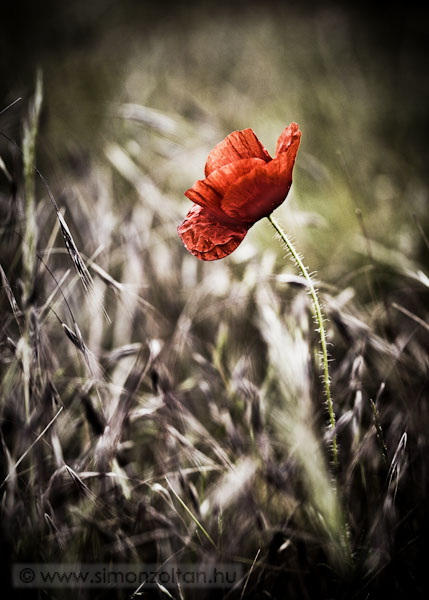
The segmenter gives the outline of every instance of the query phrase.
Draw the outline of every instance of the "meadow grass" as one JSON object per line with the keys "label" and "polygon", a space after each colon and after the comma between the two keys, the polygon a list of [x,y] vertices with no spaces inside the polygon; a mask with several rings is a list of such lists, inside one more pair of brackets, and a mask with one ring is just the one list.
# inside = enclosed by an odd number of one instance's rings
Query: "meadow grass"
{"label": "meadow grass", "polygon": [[[111,121],[93,152],[77,160],[53,160],[48,175],[37,170],[37,148],[43,145],[43,132],[38,134],[43,97],[41,78],[26,108],[20,152],[11,141],[3,145],[1,204],[0,474],[1,562],[6,586],[13,562],[163,564],[167,561],[195,565],[237,562],[244,572],[236,587],[219,590],[183,588],[79,589],[79,598],[167,597],[180,598],[331,598],[426,597],[425,552],[427,533],[427,466],[428,278],[424,271],[425,225],[418,200],[414,206],[416,222],[401,204],[421,183],[416,174],[409,189],[395,169],[404,162],[384,147],[361,137],[375,115],[363,109],[380,82],[362,75],[350,56],[337,64],[328,53],[344,39],[317,47],[327,75],[342,84],[340,99],[347,108],[338,119],[330,77],[305,77],[308,55],[300,44],[288,55],[279,40],[287,34],[291,48],[309,24],[296,16],[283,33],[269,20],[248,19],[234,39],[232,21],[207,21],[177,46],[177,28],[164,25],[162,45],[157,31],[140,43],[127,66],[127,95],[105,109]],[[324,313],[336,426],[330,427],[320,366],[320,347],[306,282],[285,255],[266,220],[257,224],[231,258],[204,264],[187,253],[175,232],[189,205],[182,192],[200,176],[208,150],[230,130],[250,126],[272,142],[290,120],[298,121],[304,133],[291,196],[276,216],[294,237],[312,269]],[[28,597],[76,598],[74,590],[25,591]],[[326,35],[336,17],[328,14],[318,36]],[[353,77],[341,79],[334,72],[354,65]],[[338,445],[338,467],[333,468],[331,450],[334,438]],[[255,40],[272,40],[262,54]],[[54,149],[59,143],[45,126]],[[214,88],[223,96],[217,109]],[[385,232],[375,226],[384,219]]]}

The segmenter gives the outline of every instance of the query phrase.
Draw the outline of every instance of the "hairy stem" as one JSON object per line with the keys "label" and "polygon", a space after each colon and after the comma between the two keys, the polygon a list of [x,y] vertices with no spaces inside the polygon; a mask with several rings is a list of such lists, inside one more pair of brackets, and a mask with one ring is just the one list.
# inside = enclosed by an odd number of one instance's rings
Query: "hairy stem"
{"label": "hairy stem", "polygon": [[[335,427],[335,417],[330,387],[326,334],[321,307],[310,275],[308,271],[287,235],[282,229],[274,217],[269,214],[268,219],[286,246],[291,255],[293,260],[301,272],[306,281],[312,299],[314,315],[317,321],[321,347],[322,351],[322,359],[323,373],[325,392],[329,416],[329,428],[333,431]],[[338,453],[336,435],[334,434],[332,440],[332,456],[334,467],[337,468],[338,464]]]}

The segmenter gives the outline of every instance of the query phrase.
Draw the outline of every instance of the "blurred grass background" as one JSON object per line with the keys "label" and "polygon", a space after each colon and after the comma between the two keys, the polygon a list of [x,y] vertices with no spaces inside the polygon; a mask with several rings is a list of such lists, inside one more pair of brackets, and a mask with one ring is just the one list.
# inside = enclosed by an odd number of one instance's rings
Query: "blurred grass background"
{"label": "blurred grass background", "polygon": [[[269,150],[273,150],[280,131],[292,120],[298,121],[304,133],[292,196],[281,212],[288,230],[295,234],[311,265],[342,278],[366,250],[360,236],[362,228],[354,210],[360,208],[369,237],[408,256],[424,252],[412,215],[416,214],[423,226],[427,225],[427,198],[426,179],[428,82],[425,73],[427,18],[425,8],[392,6],[387,10],[364,3],[347,9],[340,3],[310,3],[300,7],[288,2],[250,3],[164,3],[99,1],[89,3],[75,2],[65,7],[51,1],[10,3],[2,9],[2,44],[11,54],[2,71],[3,103],[32,93],[36,66],[44,72],[45,102],[38,155],[43,167],[52,170],[87,162],[86,156],[100,158],[100,150],[112,131],[124,136],[123,123],[117,117],[117,103],[138,103],[186,119],[193,132],[180,132],[171,156],[154,155],[150,170],[184,203],[182,193],[201,173],[204,158],[211,146],[232,130],[252,126]],[[148,151],[149,136],[138,123],[124,132],[141,140],[142,152]],[[251,235],[269,245],[271,238],[262,224]],[[15,113],[3,117],[2,127],[19,123]]]}
{"label": "blurred grass background", "polygon": [[[105,0],[65,3],[11,2],[1,8],[1,107],[22,96],[22,101],[0,116],[0,130],[24,148],[24,160],[12,142],[0,140],[1,258],[2,273],[1,380],[2,568],[14,560],[160,562],[175,554],[180,561],[239,560],[249,576],[229,597],[368,598],[367,594],[424,597],[424,546],[429,528],[426,511],[427,457],[427,225],[428,80],[426,74],[428,22],[425,7],[361,4],[349,8],[338,2],[196,3],[178,4]],[[208,151],[232,130],[252,127],[271,153],[284,126],[296,120],[303,133],[291,194],[276,214],[316,275],[327,317],[341,456],[338,498],[331,481],[325,411],[318,370],[318,347],[303,286],[266,221],[257,223],[231,258],[211,264],[202,264],[184,250],[175,230],[190,206],[183,192],[202,176]],[[32,174],[34,140],[37,165],[48,181],[73,238],[94,279],[92,294],[86,293],[67,253],[59,222],[43,182]],[[165,484],[166,473],[175,490],[216,540],[216,552]],[[34,96],[38,69],[44,83],[38,133]],[[346,520],[355,566],[347,565]],[[127,597],[112,589],[101,597]]]}

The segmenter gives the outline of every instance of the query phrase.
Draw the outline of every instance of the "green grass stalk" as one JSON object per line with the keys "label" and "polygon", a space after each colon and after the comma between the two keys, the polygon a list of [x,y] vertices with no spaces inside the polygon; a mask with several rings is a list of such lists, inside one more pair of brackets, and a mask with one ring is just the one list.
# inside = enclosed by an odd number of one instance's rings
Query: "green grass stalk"
{"label": "green grass stalk", "polygon": [[34,173],[36,144],[39,120],[43,97],[43,90],[42,79],[40,71],[37,76],[35,93],[34,98],[27,121],[24,125],[22,150],[23,158],[24,182],[25,214],[25,225],[23,249],[23,264],[25,275],[26,301],[31,292],[36,260],[37,230],[35,218],[35,192]]}
{"label": "green grass stalk", "polygon": [[172,492],[181,505],[197,526],[213,546],[216,550],[218,548],[210,535],[197,518],[185,503],[180,497],[174,489],[167,477],[165,479]]}
{"label": "green grass stalk", "polygon": [[21,355],[25,384],[24,391],[25,413],[28,421],[30,413],[30,382],[31,360],[31,325],[30,321],[31,309],[29,303],[34,285],[36,270],[37,227],[35,215],[35,187],[34,174],[36,143],[39,120],[43,97],[42,77],[40,71],[37,75],[35,95],[30,110],[27,122],[24,123],[22,149],[24,178],[25,224],[22,247],[23,275],[24,289],[25,329],[21,344]]}

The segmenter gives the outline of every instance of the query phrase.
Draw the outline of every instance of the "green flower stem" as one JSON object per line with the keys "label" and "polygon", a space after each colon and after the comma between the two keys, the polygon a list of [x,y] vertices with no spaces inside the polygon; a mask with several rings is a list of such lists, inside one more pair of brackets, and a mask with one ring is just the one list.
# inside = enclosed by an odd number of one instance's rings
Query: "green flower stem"
{"label": "green flower stem", "polygon": [[[312,298],[314,313],[318,326],[322,351],[322,357],[324,384],[329,417],[329,428],[333,431],[335,427],[335,417],[330,389],[330,385],[326,336],[322,312],[316,291],[309,273],[292,243],[286,234],[271,213],[267,218],[275,229],[286,246],[296,264],[300,270],[307,283],[308,289]],[[338,452],[336,436],[334,433],[332,440],[332,456],[335,469],[338,467]]]}

